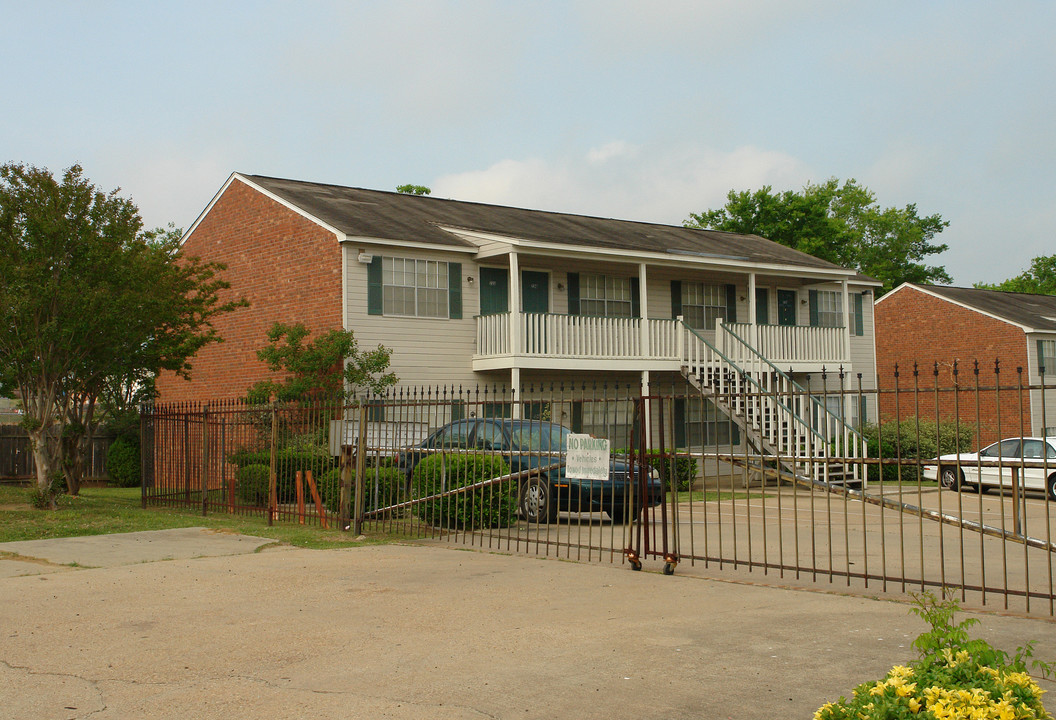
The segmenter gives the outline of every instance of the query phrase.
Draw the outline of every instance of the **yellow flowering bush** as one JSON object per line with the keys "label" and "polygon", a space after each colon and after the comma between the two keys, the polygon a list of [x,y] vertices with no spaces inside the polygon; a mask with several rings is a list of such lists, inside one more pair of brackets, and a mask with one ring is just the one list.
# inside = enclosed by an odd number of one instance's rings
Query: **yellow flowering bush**
{"label": "yellow flowering bush", "polygon": [[[920,660],[907,666],[895,666],[882,680],[863,684],[854,689],[852,698],[825,704],[814,713],[814,720],[895,720],[905,718],[931,720],[1054,720],[1041,703],[1042,691],[1026,669],[1025,660],[1031,657],[1033,644],[1029,643],[1012,657],[981,640],[968,638],[965,628],[975,622],[970,620],[954,625],[951,620],[958,607],[951,599],[939,603],[930,593],[918,598],[918,609],[913,610],[932,623],[932,630],[923,634],[914,643],[921,652]],[[1053,668],[1052,664],[1035,661],[1033,665],[1049,675]]]}

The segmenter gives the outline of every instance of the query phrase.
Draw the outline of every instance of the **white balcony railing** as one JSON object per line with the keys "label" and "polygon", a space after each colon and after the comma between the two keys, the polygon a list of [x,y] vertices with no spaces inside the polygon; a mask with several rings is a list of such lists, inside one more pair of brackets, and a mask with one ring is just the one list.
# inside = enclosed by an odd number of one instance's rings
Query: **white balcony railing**
{"label": "white balcony railing", "polygon": [[[652,319],[579,316],[542,313],[517,313],[518,340],[515,351],[510,339],[510,313],[477,316],[477,358],[494,358],[514,355],[539,358],[564,358],[685,362],[687,358],[687,329],[676,319]],[[761,355],[780,367],[786,368],[804,363],[835,364],[848,362],[843,328],[793,327],[733,323],[719,328],[715,333],[715,342],[718,349],[734,363],[754,361]],[[646,336],[642,335],[642,322],[646,323]],[[746,345],[756,347],[757,356]],[[734,332],[742,341],[730,336]]]}
{"label": "white balcony railing", "polygon": [[[647,320],[645,347],[643,352],[642,320],[638,318],[616,318],[535,313],[518,313],[519,335],[518,354],[527,356],[559,358],[630,359],[628,358],[679,360],[679,328],[677,320]],[[489,357],[509,355],[513,353],[510,337],[510,313],[477,316],[477,357]]]}
{"label": "white balcony railing", "polygon": [[[784,326],[774,325],[753,325],[746,323],[730,323],[722,325],[716,337],[716,346],[732,361],[739,364],[753,360],[752,352],[745,345],[750,346],[776,366],[787,368],[797,364],[809,363],[816,364],[836,364],[849,362],[846,346],[846,328],[836,327]],[[730,337],[727,330],[737,336],[742,342]]]}

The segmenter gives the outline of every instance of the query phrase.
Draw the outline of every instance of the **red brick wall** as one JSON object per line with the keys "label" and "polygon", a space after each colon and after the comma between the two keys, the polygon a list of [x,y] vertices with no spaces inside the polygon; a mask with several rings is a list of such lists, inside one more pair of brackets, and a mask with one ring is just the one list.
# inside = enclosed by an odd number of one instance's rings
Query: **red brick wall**
{"label": "red brick wall", "polygon": [[251,304],[216,319],[215,325],[224,342],[204,347],[193,360],[190,383],[167,372],[157,380],[161,401],[197,401],[241,397],[252,384],[269,376],[266,366],[257,359],[255,352],[266,343],[266,332],[275,321],[304,323],[313,333],[341,327],[341,249],[334,235],[236,179],[224,192],[184,244],[183,254],[227,264],[223,277],[232,284],[231,294],[244,296]]}
{"label": "red brick wall", "polygon": [[[905,287],[875,305],[877,368],[881,419],[892,420],[896,414],[895,394],[888,392],[896,387],[894,372],[898,364],[898,414],[904,419],[919,413],[922,418],[952,420],[959,414],[960,422],[980,426],[977,442],[986,443],[1005,437],[1019,435],[1021,418],[1026,434],[1032,433],[1028,393],[1011,389],[1029,383],[1026,339],[1023,330],[1016,326],[933,296],[911,287]],[[914,383],[927,391],[913,396]],[[956,386],[961,390],[955,393],[954,362],[957,366]],[[999,362],[1000,373],[995,375],[995,360]],[[914,361],[918,367],[918,377],[914,378]],[[979,375],[975,374],[975,361],[978,361]],[[981,392],[975,391],[977,376]],[[998,404],[1000,408],[1000,428],[998,422]],[[1021,377],[1017,368],[1024,369]]]}

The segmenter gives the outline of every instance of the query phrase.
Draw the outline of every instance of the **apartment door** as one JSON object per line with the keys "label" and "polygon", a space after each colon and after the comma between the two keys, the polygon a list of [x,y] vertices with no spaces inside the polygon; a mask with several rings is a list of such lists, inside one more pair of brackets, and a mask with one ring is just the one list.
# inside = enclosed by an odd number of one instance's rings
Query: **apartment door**
{"label": "apartment door", "polygon": [[797,293],[792,290],[777,289],[777,296],[778,324],[782,326],[796,326],[796,299]]}
{"label": "apartment door", "polygon": [[509,275],[508,270],[501,268],[480,267],[480,315],[507,313],[509,309],[508,299],[509,295]]}
{"label": "apartment door", "polygon": [[526,313],[549,313],[549,272],[523,270],[522,275],[522,310]]}

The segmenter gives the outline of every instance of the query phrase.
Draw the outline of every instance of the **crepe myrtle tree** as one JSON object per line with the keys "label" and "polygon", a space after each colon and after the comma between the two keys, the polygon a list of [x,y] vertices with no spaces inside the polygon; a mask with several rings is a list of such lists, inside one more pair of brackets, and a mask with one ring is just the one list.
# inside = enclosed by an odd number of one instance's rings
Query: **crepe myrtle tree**
{"label": "crepe myrtle tree", "polygon": [[40,507],[53,507],[64,476],[69,492],[78,492],[79,476],[67,455],[82,452],[85,445],[68,438],[89,436],[98,423],[98,399],[105,389],[123,378],[151,377],[164,368],[186,377],[191,369],[191,359],[202,346],[221,340],[211,323],[215,317],[245,304],[244,299],[231,297],[228,284],[217,275],[224,266],[181,255],[177,229],[145,231],[136,204],[112,191],[100,191],[83,174],[81,166],[73,165],[58,178],[45,169],[10,162],[0,168],[0,385],[13,390],[22,403],[36,467],[35,501]]}
{"label": "crepe myrtle tree", "polygon": [[280,402],[293,402],[301,404],[351,398],[359,389],[379,393],[398,382],[396,375],[388,370],[391,354],[390,350],[380,345],[370,350],[360,350],[352,330],[332,329],[308,341],[309,331],[303,323],[287,324],[276,321],[267,333],[268,345],[257,351],[258,358],[265,363],[271,371],[282,374],[284,378],[258,381],[248,390],[247,399],[254,404],[266,403],[273,397]]}

